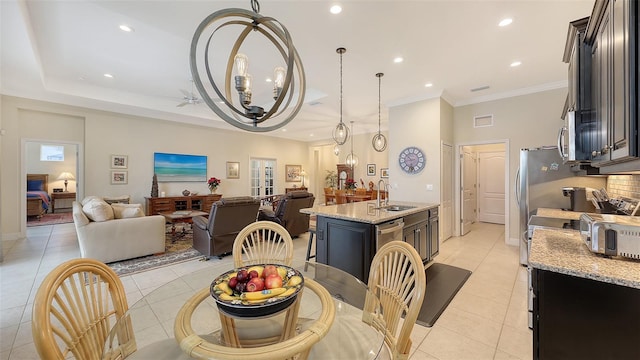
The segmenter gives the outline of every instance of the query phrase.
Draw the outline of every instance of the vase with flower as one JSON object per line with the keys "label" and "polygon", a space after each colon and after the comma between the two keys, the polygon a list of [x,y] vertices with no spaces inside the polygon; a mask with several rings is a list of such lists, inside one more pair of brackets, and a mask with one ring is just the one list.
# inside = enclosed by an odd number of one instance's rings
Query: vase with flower
{"label": "vase with flower", "polygon": [[221,180],[215,177],[211,177],[208,181],[208,187],[210,191],[211,194],[214,194],[216,191],[221,182]]}
{"label": "vase with flower", "polygon": [[347,178],[345,182],[345,188],[348,194],[352,195],[355,191],[356,186],[356,182],[355,180],[351,178]]}

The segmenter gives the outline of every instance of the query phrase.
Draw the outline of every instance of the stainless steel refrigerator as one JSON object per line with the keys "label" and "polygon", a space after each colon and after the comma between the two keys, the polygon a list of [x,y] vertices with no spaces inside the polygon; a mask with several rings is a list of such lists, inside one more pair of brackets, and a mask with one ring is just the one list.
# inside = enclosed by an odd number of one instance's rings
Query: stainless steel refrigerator
{"label": "stainless steel refrigerator", "polygon": [[570,207],[570,199],[563,195],[562,187],[586,187],[598,189],[606,186],[606,177],[582,176],[576,176],[576,172],[572,171],[570,165],[564,164],[556,146],[546,146],[538,148],[520,150],[520,166],[516,178],[516,197],[519,207],[519,232],[521,241],[520,246],[520,264],[528,265],[528,218],[539,208],[545,208],[566,209]]}

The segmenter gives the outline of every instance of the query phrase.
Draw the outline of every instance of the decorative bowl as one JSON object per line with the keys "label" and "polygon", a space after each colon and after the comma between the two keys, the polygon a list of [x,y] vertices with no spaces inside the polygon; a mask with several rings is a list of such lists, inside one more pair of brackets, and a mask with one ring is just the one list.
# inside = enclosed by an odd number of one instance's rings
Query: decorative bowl
{"label": "decorative bowl", "polygon": [[[210,293],[220,310],[230,316],[243,318],[268,316],[279,312],[289,307],[296,299],[298,294],[304,285],[304,279],[301,273],[295,269],[287,266],[277,264],[260,264],[230,270],[217,277],[210,285]],[[247,301],[241,297],[247,292],[238,294],[234,289],[232,297],[237,298],[232,300],[220,299],[226,295],[220,291],[219,284],[224,283],[228,286],[229,279],[242,269],[248,269],[254,266],[265,266],[272,265],[286,269],[286,276],[283,277],[283,287],[288,290],[294,288],[293,292],[285,296],[276,296],[260,300]],[[294,286],[286,286],[292,276],[299,276],[301,281]]]}

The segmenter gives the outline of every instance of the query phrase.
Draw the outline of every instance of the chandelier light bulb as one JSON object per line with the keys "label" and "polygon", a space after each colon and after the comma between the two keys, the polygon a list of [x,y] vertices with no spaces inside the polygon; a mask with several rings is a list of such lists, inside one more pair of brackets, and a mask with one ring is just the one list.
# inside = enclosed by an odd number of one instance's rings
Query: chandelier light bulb
{"label": "chandelier light bulb", "polygon": [[333,149],[333,152],[335,156],[339,156],[340,152],[340,150],[339,145],[336,144]]}
{"label": "chandelier light bulb", "polygon": [[347,126],[342,122],[338,124],[334,130],[333,137],[334,139],[338,145],[342,145],[346,143],[349,137],[350,132]]}
{"label": "chandelier light bulb", "polygon": [[283,87],[286,71],[283,67],[276,67],[274,70],[274,81],[275,87],[280,88],[280,89]]}
{"label": "chandelier light bulb", "polygon": [[236,75],[239,76],[247,76],[248,64],[249,61],[247,56],[243,54],[239,53],[234,57],[234,61],[236,70]]}

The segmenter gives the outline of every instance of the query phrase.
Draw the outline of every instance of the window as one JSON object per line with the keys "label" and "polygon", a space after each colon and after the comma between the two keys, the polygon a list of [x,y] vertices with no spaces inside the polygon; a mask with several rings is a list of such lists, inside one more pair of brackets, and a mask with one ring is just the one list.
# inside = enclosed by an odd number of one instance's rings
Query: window
{"label": "window", "polygon": [[60,145],[46,145],[42,144],[40,148],[40,161],[64,161],[64,146]]}
{"label": "window", "polygon": [[274,195],[275,185],[275,173],[276,159],[261,159],[253,158],[251,161],[251,178],[250,182],[251,186],[251,196],[260,198],[259,197]]}

